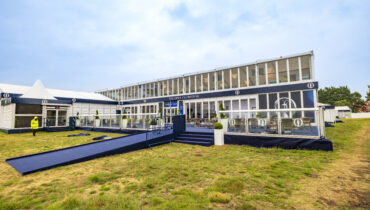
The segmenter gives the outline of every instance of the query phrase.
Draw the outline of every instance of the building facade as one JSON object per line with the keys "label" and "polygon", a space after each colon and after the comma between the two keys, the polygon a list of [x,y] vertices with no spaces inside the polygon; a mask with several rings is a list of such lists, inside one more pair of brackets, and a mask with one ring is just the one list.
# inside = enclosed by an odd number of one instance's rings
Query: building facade
{"label": "building facade", "polygon": [[[312,108],[316,107],[318,83],[314,78],[314,56],[313,51],[272,59],[260,60],[245,64],[215,69],[208,71],[186,74],[181,76],[124,86],[120,88],[111,90],[97,91],[101,94],[119,102],[120,106],[129,114],[155,114],[160,110],[165,117],[167,123],[171,123],[171,116],[178,114],[185,114],[189,123],[198,118],[203,122],[210,121],[220,111],[219,109],[221,102],[226,111],[241,110],[259,110]],[[291,117],[296,117],[313,116],[312,112],[303,110],[287,113]],[[270,118],[273,112],[264,112],[261,117]],[[224,113],[229,117],[235,117],[230,115],[241,115],[237,113]]]}

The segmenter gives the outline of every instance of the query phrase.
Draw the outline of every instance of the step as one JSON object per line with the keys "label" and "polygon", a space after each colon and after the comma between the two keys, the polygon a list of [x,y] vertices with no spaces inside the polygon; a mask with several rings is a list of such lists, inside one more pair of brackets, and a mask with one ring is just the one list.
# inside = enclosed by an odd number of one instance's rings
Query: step
{"label": "step", "polygon": [[187,144],[198,145],[205,146],[209,146],[213,145],[213,144],[209,142],[197,141],[180,140],[179,140],[175,140],[174,142]]}
{"label": "step", "polygon": [[188,136],[193,137],[208,138],[214,138],[214,135],[213,134],[211,135],[195,134],[187,133],[182,133],[178,136]]}
{"label": "step", "polygon": [[177,139],[175,140],[181,140],[196,141],[208,142],[212,142],[214,141],[213,137],[212,139],[206,138],[188,137],[190,136],[179,136],[175,138]]}
{"label": "step", "polygon": [[212,132],[194,132],[186,131],[181,134],[192,134],[197,135],[195,134],[204,135],[212,135],[213,137],[214,133]]}

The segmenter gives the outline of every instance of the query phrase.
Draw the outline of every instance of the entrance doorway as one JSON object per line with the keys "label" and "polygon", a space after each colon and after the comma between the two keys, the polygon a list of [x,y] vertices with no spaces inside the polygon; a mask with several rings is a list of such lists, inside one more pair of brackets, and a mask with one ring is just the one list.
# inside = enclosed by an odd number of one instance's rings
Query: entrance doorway
{"label": "entrance doorway", "polygon": [[46,115],[48,126],[53,127],[63,126],[67,126],[67,107],[60,107],[57,106],[53,107],[47,107],[46,110]]}

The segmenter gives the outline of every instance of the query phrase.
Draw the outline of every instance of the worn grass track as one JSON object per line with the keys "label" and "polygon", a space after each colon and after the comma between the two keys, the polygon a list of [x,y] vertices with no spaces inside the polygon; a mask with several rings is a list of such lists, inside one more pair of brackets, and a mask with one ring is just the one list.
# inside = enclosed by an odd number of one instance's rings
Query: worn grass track
{"label": "worn grass track", "polygon": [[[358,154],[361,160],[369,161],[369,136],[370,119],[348,120],[327,130],[327,137],[334,142],[334,152],[274,149],[259,149],[246,146],[227,145],[219,147],[207,147],[179,144],[175,143],[129,153],[107,157],[24,176],[20,176],[14,169],[4,162],[6,158],[89,142],[90,137],[78,137],[74,140],[64,137],[71,132],[43,133],[35,139],[25,134],[10,135],[0,134],[0,209],[28,209],[36,208],[59,209],[199,209],[215,208],[255,209],[278,208],[282,209],[291,208],[301,209],[310,208],[367,208],[368,202],[358,203],[357,200],[368,200],[368,192],[364,189],[369,186],[367,170],[357,170],[366,166],[347,167],[344,171],[355,169],[350,173],[357,173],[354,179],[346,180],[341,189],[363,185],[358,191],[346,194],[345,198],[337,197],[344,202],[337,202],[335,194],[327,201],[321,198],[326,198],[328,193],[322,185],[332,182],[338,183],[341,179],[333,175],[347,164],[341,161]],[[311,199],[305,198],[314,193]],[[330,190],[335,192],[336,188]]]}

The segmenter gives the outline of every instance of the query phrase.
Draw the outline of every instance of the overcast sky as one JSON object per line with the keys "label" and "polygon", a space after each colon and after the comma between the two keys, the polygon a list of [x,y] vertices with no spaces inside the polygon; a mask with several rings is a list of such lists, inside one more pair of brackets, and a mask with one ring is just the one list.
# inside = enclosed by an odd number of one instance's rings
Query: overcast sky
{"label": "overcast sky", "polygon": [[370,82],[370,0],[326,1],[321,0],[297,1],[257,1],[235,0],[225,1],[211,0],[207,1],[195,0],[183,1],[177,0],[147,1],[100,0],[0,0],[0,83],[31,85],[40,78],[46,87],[73,90],[93,91],[109,88],[116,88],[127,84],[205,70],[210,70],[217,67],[233,65],[314,50],[315,56],[315,75],[321,87],[347,85],[353,91],[358,91],[364,95]]}

